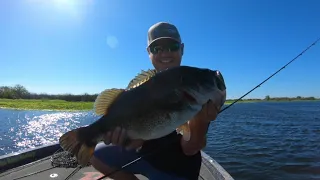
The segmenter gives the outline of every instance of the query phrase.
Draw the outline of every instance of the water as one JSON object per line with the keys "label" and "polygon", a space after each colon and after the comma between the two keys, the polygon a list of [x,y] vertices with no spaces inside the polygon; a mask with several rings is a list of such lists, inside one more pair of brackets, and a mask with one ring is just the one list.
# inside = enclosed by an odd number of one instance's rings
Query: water
{"label": "water", "polygon": [[[314,179],[320,179],[320,102],[295,102],[287,103],[284,102],[280,103],[242,103],[236,104],[221,114],[216,121],[212,123],[209,129],[207,147],[203,150],[217,161],[236,179],[282,179],[286,180],[291,179],[307,180]],[[0,121],[3,123],[0,127],[0,155],[2,155],[42,145],[56,142],[61,134],[73,128],[93,122],[96,118],[92,112],[78,112],[74,113],[64,112],[42,111],[32,111],[10,110],[0,109]]]}

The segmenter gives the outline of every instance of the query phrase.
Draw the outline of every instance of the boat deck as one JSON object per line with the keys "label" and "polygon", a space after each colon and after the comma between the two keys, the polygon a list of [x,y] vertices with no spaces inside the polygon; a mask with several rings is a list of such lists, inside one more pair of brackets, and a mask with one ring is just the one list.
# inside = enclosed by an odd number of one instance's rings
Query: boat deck
{"label": "boat deck", "polygon": [[[18,179],[29,180],[44,180],[48,179],[53,180],[96,180],[103,175],[97,171],[91,166],[86,167],[82,168],[78,171],[73,174],[76,168],[53,167],[51,164],[50,157],[47,157],[20,167],[15,168],[7,171],[0,174],[0,180],[14,180]],[[215,161],[206,154],[202,152],[202,158],[203,160],[199,180],[232,180],[233,178]],[[136,174],[137,177],[142,180],[147,180],[147,178],[141,175]]]}

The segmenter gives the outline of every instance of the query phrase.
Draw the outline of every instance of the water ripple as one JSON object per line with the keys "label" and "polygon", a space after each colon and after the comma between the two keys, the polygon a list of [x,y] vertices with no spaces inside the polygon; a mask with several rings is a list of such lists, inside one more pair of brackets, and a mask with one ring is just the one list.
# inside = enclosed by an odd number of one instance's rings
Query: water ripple
{"label": "water ripple", "polygon": [[314,103],[299,102],[295,103],[258,103],[238,104],[230,108],[230,111],[221,114],[216,121],[212,123],[209,129],[208,142],[205,151],[215,159],[236,179],[295,179],[299,180],[308,179],[320,179],[320,122],[318,118],[320,115],[320,102]]}

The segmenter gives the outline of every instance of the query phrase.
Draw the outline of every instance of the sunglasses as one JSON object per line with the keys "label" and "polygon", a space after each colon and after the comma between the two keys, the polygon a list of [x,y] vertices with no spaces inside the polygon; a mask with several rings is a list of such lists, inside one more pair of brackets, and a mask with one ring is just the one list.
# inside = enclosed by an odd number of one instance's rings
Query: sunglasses
{"label": "sunglasses", "polygon": [[171,44],[164,45],[160,45],[150,46],[149,48],[151,53],[154,54],[158,54],[161,50],[161,52],[165,51],[170,52],[175,52],[179,50],[181,45],[179,44],[181,43],[169,43]]}

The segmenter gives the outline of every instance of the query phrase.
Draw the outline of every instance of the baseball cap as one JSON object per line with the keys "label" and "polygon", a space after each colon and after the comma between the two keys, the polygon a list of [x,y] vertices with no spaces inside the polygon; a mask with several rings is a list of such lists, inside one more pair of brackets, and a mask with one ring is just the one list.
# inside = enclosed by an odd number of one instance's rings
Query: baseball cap
{"label": "baseball cap", "polygon": [[158,22],[150,27],[148,31],[148,47],[154,42],[160,39],[171,39],[181,43],[181,38],[178,30],[175,25],[171,24],[167,22]]}

